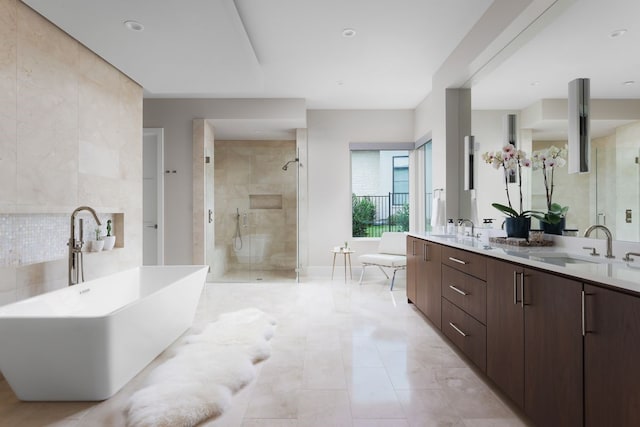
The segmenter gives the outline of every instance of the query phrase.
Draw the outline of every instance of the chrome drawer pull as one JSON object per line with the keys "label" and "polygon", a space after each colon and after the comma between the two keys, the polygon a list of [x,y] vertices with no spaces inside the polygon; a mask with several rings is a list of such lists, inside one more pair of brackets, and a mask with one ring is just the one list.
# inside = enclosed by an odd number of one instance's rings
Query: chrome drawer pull
{"label": "chrome drawer pull", "polygon": [[448,259],[454,262],[465,265],[467,264],[467,262],[453,257],[449,257]]}
{"label": "chrome drawer pull", "polygon": [[449,325],[460,334],[464,337],[467,337],[467,334],[466,334],[461,330],[457,327],[456,326],[456,325],[451,322],[449,322]]}
{"label": "chrome drawer pull", "polygon": [[585,337],[586,335],[586,329],[585,308],[585,292],[583,289],[581,292],[581,316],[582,336]]}
{"label": "chrome drawer pull", "polygon": [[449,288],[460,294],[464,296],[465,296],[469,295],[467,293],[452,285],[449,285]]}

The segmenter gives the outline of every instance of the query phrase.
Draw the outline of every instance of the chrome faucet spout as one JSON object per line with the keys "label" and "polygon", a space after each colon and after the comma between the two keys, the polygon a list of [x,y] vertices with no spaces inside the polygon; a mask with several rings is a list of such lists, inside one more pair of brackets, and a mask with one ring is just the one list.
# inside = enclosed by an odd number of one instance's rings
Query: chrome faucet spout
{"label": "chrome faucet spout", "polygon": [[84,243],[82,233],[83,228],[82,219],[80,219],[80,235],[78,239],[76,239],[75,222],[76,224],[76,215],[82,211],[87,211],[91,213],[98,226],[102,224],[99,219],[95,210],[88,206],[80,206],[73,211],[70,218],[70,236],[67,244],[69,249],[68,252],[68,285],[70,286],[78,283],[84,280],[82,257],[82,248]]}
{"label": "chrome faucet spout", "polygon": [[462,219],[459,224],[463,227],[465,223],[469,223],[471,226],[471,237],[475,237],[475,231],[474,233],[475,226],[473,222],[471,220],[467,219]]}
{"label": "chrome faucet spout", "polygon": [[612,235],[609,229],[603,225],[597,224],[589,227],[584,233],[584,237],[589,237],[592,232],[597,229],[602,230],[605,234],[607,241],[607,252],[605,256],[607,258],[616,258],[612,253],[612,239],[613,241]]}

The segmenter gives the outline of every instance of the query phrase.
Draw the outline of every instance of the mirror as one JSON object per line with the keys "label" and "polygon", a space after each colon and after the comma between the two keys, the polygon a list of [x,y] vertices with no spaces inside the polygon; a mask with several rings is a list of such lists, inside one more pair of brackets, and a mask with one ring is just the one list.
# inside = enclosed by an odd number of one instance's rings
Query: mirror
{"label": "mirror", "polygon": [[[604,224],[611,230],[615,240],[640,241],[640,166],[637,162],[640,155],[640,120],[632,123],[615,128],[611,134],[591,139],[591,174],[568,174],[567,166],[554,169],[554,187],[553,200],[564,206],[569,206],[566,228],[579,230],[580,235],[592,224]],[[531,188],[531,209],[546,210],[546,202],[545,189],[540,171],[532,171]],[[532,147],[533,151],[541,150],[551,146],[564,147],[567,140],[538,140],[534,133]]]}
{"label": "mirror", "polygon": [[[529,153],[553,145],[563,148],[567,142],[568,83],[576,78],[591,77],[591,172],[587,174],[567,174],[567,166],[554,170],[554,202],[569,207],[566,228],[577,228],[581,236],[589,225],[600,223],[610,228],[616,240],[640,241],[640,93],[640,82],[632,82],[636,66],[630,53],[640,42],[640,24],[624,17],[640,14],[640,2],[629,0],[613,0],[609,2],[585,1],[573,2],[558,9],[551,8],[544,27],[520,36],[511,43],[519,46],[510,56],[499,63],[488,63],[490,71],[471,80],[472,102],[472,130],[479,148],[476,158],[479,218],[501,218],[500,213],[490,206],[492,202],[504,203],[504,186],[497,171],[482,162],[481,153],[500,149],[502,142],[502,116],[511,113],[518,115],[519,131],[519,148]],[[541,171],[528,171],[523,180],[524,209],[546,210],[546,198]],[[511,188],[512,200],[517,192],[517,188]]]}

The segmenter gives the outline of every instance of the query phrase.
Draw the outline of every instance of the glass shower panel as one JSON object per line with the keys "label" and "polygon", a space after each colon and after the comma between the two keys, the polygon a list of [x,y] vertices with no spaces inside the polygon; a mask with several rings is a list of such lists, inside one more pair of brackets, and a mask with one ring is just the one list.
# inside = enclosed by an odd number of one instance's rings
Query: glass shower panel
{"label": "glass shower panel", "polygon": [[596,163],[595,186],[595,210],[593,214],[595,223],[607,226],[612,232],[614,239],[626,241],[640,241],[640,166],[638,162],[640,158],[640,149],[635,147],[612,146],[614,147],[599,147],[594,150]]}
{"label": "glass shower panel", "polygon": [[213,281],[215,278],[216,264],[215,241],[214,206],[214,182],[213,147],[205,147],[205,201],[206,218],[205,231],[205,246],[206,244],[205,252],[206,264],[210,267],[207,276],[207,281]]}
{"label": "glass shower panel", "polygon": [[225,282],[239,282],[295,280],[295,273],[297,249],[297,178],[296,141],[215,141],[215,208],[216,264],[219,268],[213,280]]}

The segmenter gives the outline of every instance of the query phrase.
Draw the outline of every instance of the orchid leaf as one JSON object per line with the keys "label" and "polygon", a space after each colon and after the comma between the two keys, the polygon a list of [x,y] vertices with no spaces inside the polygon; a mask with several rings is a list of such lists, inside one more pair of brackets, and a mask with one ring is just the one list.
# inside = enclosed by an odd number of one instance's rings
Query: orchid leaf
{"label": "orchid leaf", "polygon": [[518,217],[521,215],[516,211],[508,206],[497,203],[492,203],[492,206],[507,215],[511,217]]}

